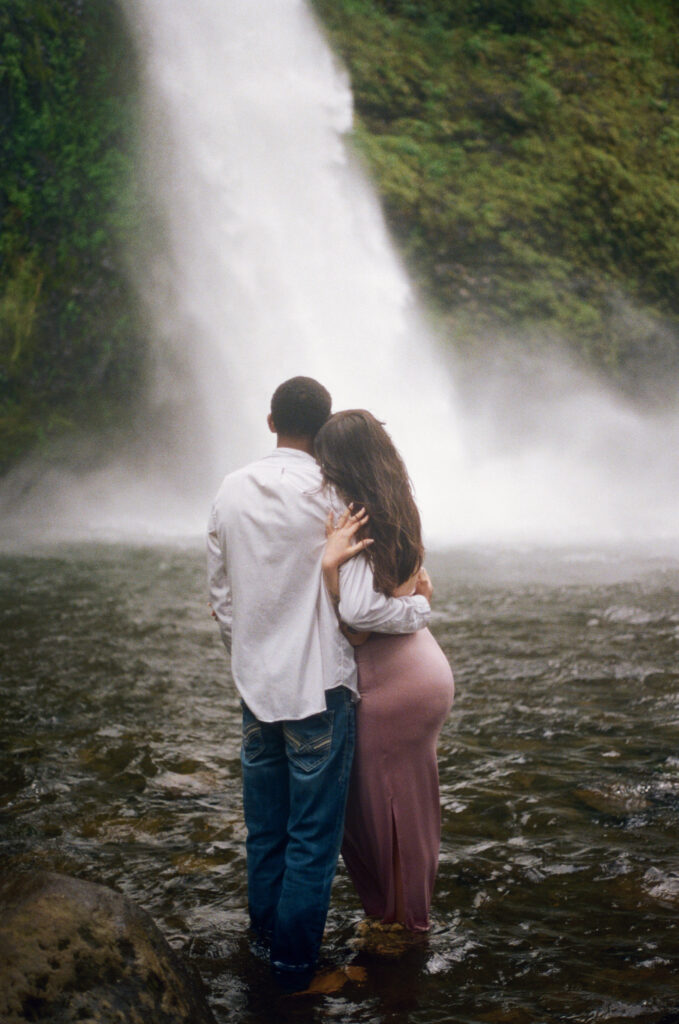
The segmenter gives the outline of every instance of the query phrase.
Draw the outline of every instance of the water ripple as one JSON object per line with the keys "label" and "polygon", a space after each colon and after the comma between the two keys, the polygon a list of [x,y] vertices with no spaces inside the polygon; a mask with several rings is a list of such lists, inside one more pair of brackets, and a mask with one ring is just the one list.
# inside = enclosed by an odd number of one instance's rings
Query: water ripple
{"label": "water ripple", "polygon": [[[626,579],[622,560],[540,561],[533,570],[507,558],[496,571],[490,555],[443,557],[432,566],[438,593],[433,627],[456,672],[457,703],[440,739],[442,843],[432,931],[424,943],[392,961],[355,950],[360,909],[343,866],[338,870],[323,955],[328,964],[353,959],[368,970],[368,982],[314,1008],[313,1020],[399,1024],[406,1021],[574,1022],[635,1020],[647,1024],[679,1019],[674,969],[679,953],[677,848],[679,837],[679,658],[679,567],[637,564]],[[88,545],[47,551],[38,557],[0,557],[0,701],[0,810],[3,864],[50,867],[115,886],[153,913],[174,946],[194,961],[204,976],[218,1020],[247,1024],[302,1018],[274,1006],[265,968],[252,957],[247,941],[244,841],[240,791],[239,706],[228,676],[227,660],[206,610],[201,552]]]}

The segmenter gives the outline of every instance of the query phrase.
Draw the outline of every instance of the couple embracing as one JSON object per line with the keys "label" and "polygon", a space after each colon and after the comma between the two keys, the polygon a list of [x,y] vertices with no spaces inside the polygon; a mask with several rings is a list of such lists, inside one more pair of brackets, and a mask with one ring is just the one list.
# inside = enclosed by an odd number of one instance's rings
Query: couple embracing
{"label": "couple embracing", "polygon": [[340,850],[367,914],[384,922],[399,922],[412,931],[426,931],[438,859],[440,820],[436,741],[453,699],[453,676],[445,657],[426,627],[430,613],[431,583],[424,569],[420,521],[405,467],[384,427],[365,409],[332,413],[328,390],[311,378],[297,376],[281,384],[273,395],[268,422],[278,441],[273,453],[227,476],[212,506],[208,534],[210,602],[231,658],[232,675],[243,705],[242,771],[250,919],[255,934],[268,946],[273,973],[284,991],[306,989],[315,971]]}

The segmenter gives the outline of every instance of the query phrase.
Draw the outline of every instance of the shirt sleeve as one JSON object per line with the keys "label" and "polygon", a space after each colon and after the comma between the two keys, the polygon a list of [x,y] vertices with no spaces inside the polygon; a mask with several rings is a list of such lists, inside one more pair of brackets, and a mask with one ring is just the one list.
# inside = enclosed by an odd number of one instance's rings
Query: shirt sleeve
{"label": "shirt sleeve", "polygon": [[431,612],[429,603],[423,595],[415,595],[407,597],[388,597],[374,590],[372,569],[366,557],[360,555],[345,562],[340,568],[340,597],[338,610],[341,620],[357,631],[373,631],[382,633],[401,634],[416,632],[427,625]]}
{"label": "shirt sleeve", "polygon": [[231,652],[232,618],[232,597],[225,554],[222,550],[216,525],[216,517],[214,507],[211,512],[208,525],[207,546],[208,584],[211,605],[217,619],[223,641],[228,651]]}

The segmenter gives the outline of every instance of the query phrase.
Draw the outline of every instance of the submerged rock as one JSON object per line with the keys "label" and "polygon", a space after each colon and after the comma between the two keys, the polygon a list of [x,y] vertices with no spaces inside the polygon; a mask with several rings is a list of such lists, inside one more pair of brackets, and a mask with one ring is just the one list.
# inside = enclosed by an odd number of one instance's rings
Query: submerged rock
{"label": "submerged rock", "polygon": [[614,785],[600,788],[582,788],[575,790],[575,796],[588,807],[595,811],[613,816],[623,816],[645,810],[651,805],[646,791]]}
{"label": "submerged rock", "polygon": [[45,1020],[59,1024],[215,1024],[198,979],[186,967],[161,934],[151,917],[129,900],[109,888],[54,873],[36,872],[7,878],[0,883],[0,1020],[5,1024],[23,1024],[27,1021]]}

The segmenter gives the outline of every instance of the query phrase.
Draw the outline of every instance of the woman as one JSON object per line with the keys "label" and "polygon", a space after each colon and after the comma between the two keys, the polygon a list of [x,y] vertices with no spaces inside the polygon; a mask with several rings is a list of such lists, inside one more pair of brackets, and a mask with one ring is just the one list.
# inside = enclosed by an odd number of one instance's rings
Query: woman
{"label": "woman", "polygon": [[[427,931],[440,842],[440,812],[436,745],[440,729],[452,705],[454,691],[453,674],[442,651],[427,628],[412,634],[399,636],[374,633],[355,636],[360,695],[357,716],[357,744],[348,802],[342,854],[367,914],[386,923],[398,922],[413,932]],[[316,436],[315,452],[325,479],[356,514],[345,513],[334,527],[330,526],[323,564],[324,579],[331,596],[338,601],[341,584],[340,564],[355,555],[370,559],[375,589],[393,597],[419,592],[431,596],[431,585],[422,566],[423,552],[420,519],[405,466],[382,424],[366,410],[348,410],[331,416]]]}

